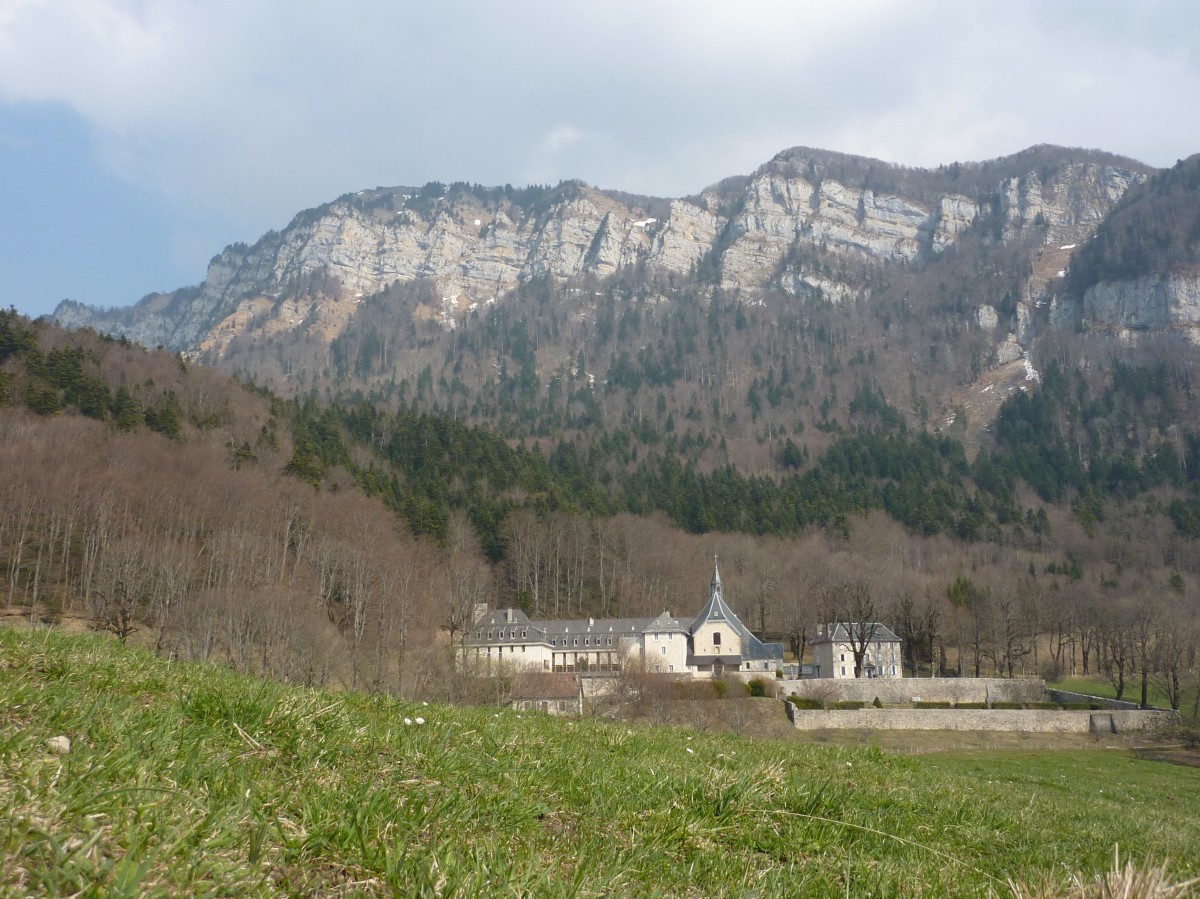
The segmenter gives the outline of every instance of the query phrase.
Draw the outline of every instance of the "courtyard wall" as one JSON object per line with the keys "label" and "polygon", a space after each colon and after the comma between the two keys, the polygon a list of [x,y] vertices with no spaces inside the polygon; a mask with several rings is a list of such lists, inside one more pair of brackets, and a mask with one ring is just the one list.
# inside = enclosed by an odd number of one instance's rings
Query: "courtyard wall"
{"label": "courtyard wall", "polygon": [[1168,710],[1106,710],[1100,711],[981,709],[910,709],[802,710],[787,702],[788,716],[796,728],[805,730],[844,729],[875,730],[948,730],[1065,733],[1116,733],[1166,730],[1179,725],[1179,713]]}

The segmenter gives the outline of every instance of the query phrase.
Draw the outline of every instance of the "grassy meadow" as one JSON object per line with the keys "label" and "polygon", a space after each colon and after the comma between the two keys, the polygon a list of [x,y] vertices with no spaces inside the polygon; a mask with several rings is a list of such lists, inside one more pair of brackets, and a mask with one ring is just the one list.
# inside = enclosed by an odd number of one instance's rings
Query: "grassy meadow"
{"label": "grassy meadow", "polygon": [[1114,848],[1144,867],[1164,864],[1176,880],[1200,876],[1200,770],[1099,750],[964,752],[903,756],[871,748],[749,738],[591,720],[561,720],[488,708],[449,708],[374,696],[303,689],[246,678],[216,666],[174,664],[102,637],[0,628],[0,894],[111,896],[175,895],[718,896],[1010,896],[1012,883],[1061,884],[1111,868]]}

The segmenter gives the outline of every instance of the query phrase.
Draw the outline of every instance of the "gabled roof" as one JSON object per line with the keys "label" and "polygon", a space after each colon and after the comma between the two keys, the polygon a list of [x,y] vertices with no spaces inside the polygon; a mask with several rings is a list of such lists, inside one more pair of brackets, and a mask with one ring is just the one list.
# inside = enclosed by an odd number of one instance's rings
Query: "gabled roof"
{"label": "gabled roof", "polygon": [[[846,629],[847,622],[837,622],[824,624],[819,635],[813,643],[828,642],[850,642],[850,634]],[[870,622],[861,626],[867,628],[874,627],[874,632],[869,642],[902,642],[900,638],[885,625],[879,622]],[[867,632],[857,630],[861,625],[857,623],[849,623],[856,628],[856,632],[860,634]]]}
{"label": "gabled roof", "polygon": [[[714,569],[709,602],[693,621],[688,632],[693,636],[704,625],[715,621],[727,624],[741,639],[741,658],[748,660],[775,659],[783,660],[783,645],[778,643],[764,644],[743,624],[725,602],[718,566],[714,557]],[[692,663],[691,656],[688,664]]]}
{"label": "gabled roof", "polygon": [[707,604],[691,623],[689,633],[693,634],[706,623],[712,621],[723,621],[727,622],[744,637],[748,632],[726,604],[723,597],[723,589],[720,578],[718,566],[714,557],[714,572],[710,587],[710,598]]}
{"label": "gabled roof", "polygon": [[660,633],[664,633],[668,632],[677,633],[688,633],[688,628],[684,623],[665,610],[659,616],[648,624],[645,628],[645,632]]}
{"label": "gabled roof", "polygon": [[516,608],[498,609],[488,613],[476,623],[475,627],[516,626],[529,626],[531,622],[525,612]]}

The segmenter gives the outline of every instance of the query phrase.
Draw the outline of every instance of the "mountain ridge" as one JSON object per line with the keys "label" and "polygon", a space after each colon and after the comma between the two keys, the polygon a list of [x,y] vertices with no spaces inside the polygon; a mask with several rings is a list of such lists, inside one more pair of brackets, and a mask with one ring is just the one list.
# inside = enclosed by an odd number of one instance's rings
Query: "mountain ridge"
{"label": "mountain ridge", "polygon": [[[979,218],[987,204],[998,199],[1010,231],[1054,210],[1051,231],[1065,240],[1106,212],[1129,184],[1154,170],[1109,154],[1038,147],[1001,159],[937,169],[912,169],[862,157],[797,147],[779,153],[749,176],[732,176],[690,198],[652,198],[601,190],[572,180],[551,188],[481,188],[464,184],[364,190],[298,213],[282,231],[270,231],[251,246],[231,244],[214,257],[203,284],[145,298],[132,308],[104,312],[67,300],[52,316],[64,326],[88,326],[142,343],[178,350],[198,349],[243,301],[307,290],[321,265],[338,278],[344,294],[374,294],[394,282],[434,278],[447,297],[436,312],[444,322],[456,321],[472,302],[484,302],[534,275],[608,274],[637,263],[684,276],[709,253],[721,256],[724,289],[762,289],[791,243],[826,244],[874,259],[911,261],[942,249]],[[1042,185],[1012,184],[1010,171],[1026,163],[1052,175],[1062,156],[1104,168],[1091,185],[1100,192],[1099,203],[1075,197],[1067,208],[1044,200]],[[1008,178],[972,195],[950,191],[963,170],[982,172],[992,169]],[[880,190],[916,180],[926,183],[916,203]],[[789,292],[838,288],[792,271]],[[747,179],[740,196],[723,194],[721,184],[737,185]],[[796,174],[802,162],[816,185]]]}
{"label": "mountain ridge", "polygon": [[[755,470],[772,467],[785,433],[800,434],[813,454],[853,418],[848,400],[864,387],[876,389],[916,427],[955,434],[975,451],[999,406],[985,391],[1027,389],[1020,366],[1000,381],[984,376],[1026,358],[1035,372],[1049,358],[1041,348],[1081,337],[1200,337],[1200,280],[1093,285],[1086,299],[1067,276],[1127,197],[1157,197],[1167,173],[1107,153],[1041,145],[998,159],[921,169],[799,146],[783,151],[748,175],[731,176],[688,198],[657,198],[567,181],[552,187],[485,187],[464,183],[359,190],[297,214],[283,230],[268,232],[252,245],[233,244],[214,257],[205,282],[105,313],[64,302],[55,320],[166,347],[290,395],[315,389],[345,396],[357,390],[389,403],[417,401],[430,411],[449,410],[518,438],[597,420],[645,429],[647,401],[659,432],[687,420]],[[491,400],[520,372],[507,401]],[[804,372],[804,390],[779,379]]]}

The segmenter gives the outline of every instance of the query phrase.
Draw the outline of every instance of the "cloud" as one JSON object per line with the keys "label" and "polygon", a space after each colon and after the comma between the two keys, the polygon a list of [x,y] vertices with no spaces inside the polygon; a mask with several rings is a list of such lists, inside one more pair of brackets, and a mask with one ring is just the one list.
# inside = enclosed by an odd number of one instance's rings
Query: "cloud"
{"label": "cloud", "polygon": [[552,129],[545,139],[545,146],[552,154],[579,142],[583,135],[578,129],[568,125],[561,125]]}
{"label": "cloud", "polygon": [[203,242],[197,221],[218,220],[237,230],[225,238],[249,240],[306,207],[361,187],[461,180],[495,184],[579,178],[601,186],[668,196],[692,193],[725,176],[751,171],[783,148],[800,144],[875,156],[912,165],[994,157],[1041,141],[1100,147],[1163,166],[1200,148],[1200,121],[1186,115],[1200,91],[1200,8],[1170,2],[992,0],[966,4],[952,0],[805,0],[760,0],[745,5],[713,0],[616,0],[588,5],[546,0],[443,0],[437,4],[377,0],[204,0],[1,0],[0,5],[0,106],[59,103],[85,122],[96,158],[125,181],[175,210],[179,248]]}

